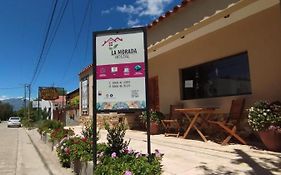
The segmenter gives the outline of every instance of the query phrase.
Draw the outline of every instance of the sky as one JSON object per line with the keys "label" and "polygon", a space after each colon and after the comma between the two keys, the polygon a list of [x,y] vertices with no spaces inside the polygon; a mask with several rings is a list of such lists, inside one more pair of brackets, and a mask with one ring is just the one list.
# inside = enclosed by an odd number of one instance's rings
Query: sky
{"label": "sky", "polygon": [[0,8],[0,100],[11,98],[22,98],[24,95],[24,86],[31,83],[31,97],[36,98],[39,87],[51,87],[49,86],[61,87],[70,92],[79,87],[79,73],[83,68],[92,63],[92,32],[98,31],[145,26],[175,6],[180,4],[181,0],[0,0],[1,3]]}

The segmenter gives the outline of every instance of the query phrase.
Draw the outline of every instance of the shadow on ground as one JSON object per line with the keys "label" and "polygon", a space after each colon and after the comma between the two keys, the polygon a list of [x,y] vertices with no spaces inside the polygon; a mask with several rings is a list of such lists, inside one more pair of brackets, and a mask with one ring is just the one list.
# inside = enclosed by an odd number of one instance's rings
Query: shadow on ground
{"label": "shadow on ground", "polygon": [[[247,164],[249,170],[243,171],[245,175],[266,175],[281,174],[281,157],[280,155],[276,155],[273,153],[268,153],[270,156],[270,158],[256,158],[254,159],[249,155],[245,152],[239,149],[235,149],[236,154],[238,158],[235,159],[230,162],[234,165],[238,165]],[[218,166],[214,169],[209,167],[207,163],[203,162],[200,163],[203,164],[197,167],[198,168],[202,170],[203,170],[204,174],[221,174],[232,175],[241,174],[242,171],[238,169],[236,171],[235,169],[230,167],[226,167],[222,165]]]}

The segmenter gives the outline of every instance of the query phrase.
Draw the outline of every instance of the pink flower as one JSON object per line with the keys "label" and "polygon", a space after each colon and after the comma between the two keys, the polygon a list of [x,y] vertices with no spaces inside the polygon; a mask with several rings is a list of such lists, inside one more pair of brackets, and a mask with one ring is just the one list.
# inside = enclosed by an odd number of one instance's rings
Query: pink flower
{"label": "pink flower", "polygon": [[117,155],[114,151],[111,155],[112,158],[116,158],[117,156]]}
{"label": "pink flower", "polygon": [[84,142],[88,141],[87,140],[87,137],[83,137],[81,140]]}
{"label": "pink flower", "polygon": [[131,148],[126,147],[124,150],[125,155],[126,154],[130,154],[134,152],[133,151]]}
{"label": "pink flower", "polygon": [[124,174],[125,175],[133,175],[133,173],[128,170],[126,170]]}
{"label": "pink flower", "polygon": [[155,149],[155,156],[159,158],[161,158],[161,154],[159,150],[157,149]]}
{"label": "pink flower", "polygon": [[64,147],[64,150],[66,154],[70,154],[70,150],[67,146],[65,149]]}
{"label": "pink flower", "polygon": [[141,152],[137,152],[136,154],[136,158],[138,158],[142,156],[142,153]]}

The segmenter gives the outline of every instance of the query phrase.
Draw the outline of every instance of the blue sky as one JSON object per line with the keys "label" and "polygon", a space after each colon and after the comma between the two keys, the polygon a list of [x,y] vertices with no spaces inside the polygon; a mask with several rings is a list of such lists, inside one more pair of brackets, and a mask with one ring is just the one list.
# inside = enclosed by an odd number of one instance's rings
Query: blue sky
{"label": "blue sky", "polygon": [[[33,98],[37,96],[37,91],[39,86],[55,86],[65,88],[68,92],[73,90],[79,86],[78,74],[83,68],[92,63],[92,32],[97,31],[134,27],[146,25],[181,2],[181,0],[58,0],[49,34],[41,60],[40,64],[38,64],[40,53],[42,49],[52,11],[55,5],[55,0],[1,0],[0,13],[0,95],[0,99],[16,97],[23,97],[24,93],[24,84],[32,82],[32,89],[31,94]],[[63,17],[56,33],[55,31],[56,26],[59,22],[59,17],[65,4],[67,4]],[[39,66],[36,75],[32,81],[37,63]]]}

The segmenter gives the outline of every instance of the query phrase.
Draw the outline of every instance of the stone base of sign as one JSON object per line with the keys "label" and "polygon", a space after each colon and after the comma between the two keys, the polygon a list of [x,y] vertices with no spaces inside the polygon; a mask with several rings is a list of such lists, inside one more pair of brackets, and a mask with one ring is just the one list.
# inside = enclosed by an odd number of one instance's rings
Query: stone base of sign
{"label": "stone base of sign", "polygon": [[120,122],[124,122],[128,127],[128,129],[136,129],[139,125],[138,115],[134,113],[127,114],[123,114],[112,113],[108,114],[98,114],[97,117],[97,124],[98,128],[104,128],[105,124],[106,123],[107,123],[111,126],[113,126],[119,123]]}

